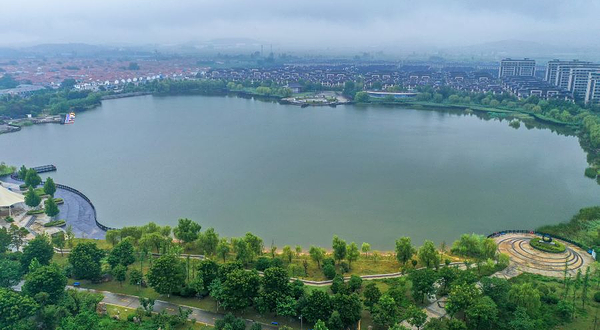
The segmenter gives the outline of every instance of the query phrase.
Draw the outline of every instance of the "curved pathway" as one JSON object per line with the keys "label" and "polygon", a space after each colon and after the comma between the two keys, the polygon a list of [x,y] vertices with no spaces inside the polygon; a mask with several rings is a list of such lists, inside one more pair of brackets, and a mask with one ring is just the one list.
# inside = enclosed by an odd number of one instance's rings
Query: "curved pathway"
{"label": "curved pathway", "polygon": [[519,271],[554,277],[564,277],[565,262],[567,266],[567,272],[572,275],[576,274],[578,270],[585,271],[585,268],[594,262],[593,258],[585,251],[580,248],[568,243],[561,241],[567,247],[566,251],[562,253],[550,253],[537,250],[530,246],[529,241],[532,239],[539,239],[539,235],[518,233],[519,234],[508,234],[493,238],[498,244],[499,252],[509,254],[512,263]]}

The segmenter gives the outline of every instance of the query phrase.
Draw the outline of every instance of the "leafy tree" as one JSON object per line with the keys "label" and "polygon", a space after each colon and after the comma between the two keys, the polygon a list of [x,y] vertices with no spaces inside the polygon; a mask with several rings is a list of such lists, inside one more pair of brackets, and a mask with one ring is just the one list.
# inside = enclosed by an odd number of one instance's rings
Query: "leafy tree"
{"label": "leafy tree", "polygon": [[393,298],[388,295],[383,295],[373,307],[372,312],[373,322],[378,325],[382,327],[389,327],[395,324],[400,321],[400,311],[395,302]]}
{"label": "leafy tree", "polygon": [[371,282],[369,282],[365,287],[363,294],[364,298],[364,304],[367,308],[367,309],[371,310],[376,303],[378,302],[382,295],[381,292],[375,283]]}
{"label": "leafy tree", "polygon": [[24,182],[26,186],[34,188],[38,186],[42,181],[41,178],[36,171],[32,168],[31,168],[29,169],[28,169],[25,177]]}
{"label": "leafy tree", "polygon": [[350,268],[352,263],[352,262],[358,260],[358,258],[360,255],[357,244],[354,242],[352,242],[347,248],[347,258]]}
{"label": "leafy tree", "polygon": [[35,315],[38,308],[37,303],[30,297],[21,295],[9,289],[0,288],[0,329],[27,329],[26,323],[29,318]]}
{"label": "leafy tree", "polygon": [[348,288],[351,292],[355,292],[359,290],[362,286],[362,283],[363,281],[361,277],[353,274],[348,282]]}
{"label": "leafy tree", "polygon": [[210,256],[214,256],[216,254],[217,248],[219,241],[219,235],[215,232],[214,228],[208,228],[204,233],[199,236],[199,243],[200,247],[205,254]]}
{"label": "leafy tree", "polygon": [[134,249],[130,239],[128,238],[118,243],[110,252],[107,259],[108,262],[113,268],[120,264],[126,267],[135,262]]}
{"label": "leafy tree", "polygon": [[332,302],[330,296],[326,293],[322,291],[318,290],[313,290],[306,298],[306,302],[301,310],[304,318],[310,323],[314,323],[320,320],[327,319],[331,315],[332,311]]}
{"label": "leafy tree", "polygon": [[64,256],[63,249],[64,248],[66,243],[65,234],[63,231],[59,231],[51,236],[51,240],[53,245],[57,248],[60,249],[61,255],[62,256]]}
{"label": "leafy tree", "polygon": [[472,284],[456,284],[451,290],[445,308],[450,315],[454,315],[459,312],[467,310],[472,305],[475,300],[480,294],[479,290]]}
{"label": "leafy tree", "polygon": [[323,272],[326,278],[329,279],[333,279],[336,275],[336,270],[334,265],[330,264],[325,264],[323,267]]}
{"label": "leafy tree", "polygon": [[289,265],[290,262],[291,264],[294,254],[292,251],[291,246],[287,245],[283,247],[283,250],[282,255],[285,261],[286,259]]}
{"label": "leafy tree", "polygon": [[357,92],[354,97],[355,102],[360,103],[366,103],[370,101],[370,97],[368,93],[363,91],[359,91],[361,92]]}
{"label": "leafy tree", "polygon": [[9,232],[11,239],[11,245],[15,247],[18,252],[20,248],[23,245],[24,239],[29,233],[29,231],[24,227],[19,227],[13,224],[11,224],[9,228]]}
{"label": "leafy tree", "polygon": [[276,306],[276,313],[277,315],[294,317],[297,316],[297,308],[298,304],[297,302],[293,297],[289,296],[285,296],[283,297],[277,301]]}
{"label": "leafy tree", "polygon": [[25,195],[25,204],[30,207],[34,208],[38,206],[41,202],[41,198],[35,193],[34,188],[30,186],[26,194]]}
{"label": "leafy tree", "polygon": [[226,279],[222,284],[223,294],[222,305],[226,308],[234,310],[241,310],[251,305],[253,300],[258,294],[258,290],[260,286],[260,279],[256,271],[249,272],[242,269],[238,269],[227,274]]}
{"label": "leafy tree", "polygon": [[216,250],[217,256],[223,259],[223,262],[225,262],[227,257],[230,252],[230,246],[226,239],[221,239],[218,244],[216,248]]}
{"label": "leafy tree", "polygon": [[28,245],[24,247],[23,252],[21,256],[21,260],[22,270],[26,272],[32,260],[36,258],[41,265],[49,265],[52,258],[54,254],[54,249],[47,236],[43,235],[40,235],[31,240]]}
{"label": "leafy tree", "polygon": [[407,314],[408,318],[407,320],[409,324],[418,329],[422,329],[421,328],[425,323],[427,319],[427,314],[421,309],[413,305],[411,305],[408,309]]}
{"label": "leafy tree", "polygon": [[24,180],[27,174],[27,168],[23,165],[22,165],[17,173],[19,179]]}
{"label": "leafy tree", "polygon": [[330,287],[331,291],[335,294],[340,293],[346,294],[348,293],[348,289],[344,281],[344,278],[340,275],[336,275],[334,278]]}
{"label": "leafy tree", "polygon": [[496,304],[500,309],[505,309],[508,303],[508,293],[511,287],[507,280],[501,278],[493,277],[484,277],[480,279],[482,292],[485,296],[489,296]]}
{"label": "leafy tree", "polygon": [[132,285],[141,285],[141,284],[143,280],[143,273],[138,269],[132,269],[129,273],[129,283]]}
{"label": "leafy tree", "polygon": [[48,266],[43,266],[38,268],[26,276],[25,284],[23,286],[23,292],[27,295],[34,298],[41,293],[46,293],[47,297],[46,301],[50,303],[56,303],[64,295],[67,279],[63,272],[56,263]]}
{"label": "leafy tree", "polygon": [[264,249],[264,245],[263,240],[259,237],[249,232],[247,232],[244,237],[244,240],[248,245],[252,253],[252,256],[258,256],[262,255]]}
{"label": "leafy tree", "polygon": [[5,253],[11,244],[12,243],[12,239],[11,234],[7,228],[1,227],[0,230],[0,255]]}
{"label": "leafy tree", "polygon": [[189,243],[194,241],[198,239],[199,233],[201,229],[201,225],[191,220],[186,218],[178,219],[178,224],[173,230],[174,236],[185,243]]}
{"label": "leafy tree", "polygon": [[347,250],[347,245],[345,241],[341,239],[336,235],[334,235],[332,245],[334,254],[333,255],[335,261],[339,262],[345,259],[346,258]]}
{"label": "leafy tree", "polygon": [[472,305],[466,310],[466,315],[467,323],[471,328],[478,329],[495,329],[498,318],[498,310],[496,305],[491,298],[486,296],[483,296],[476,299]]}
{"label": "leafy tree", "polygon": [[517,307],[514,313],[512,318],[508,322],[508,329],[513,330],[532,330],[539,329],[536,321],[528,314],[527,309],[521,307]]}
{"label": "leafy tree", "polygon": [[440,262],[440,257],[438,252],[433,242],[426,239],[423,246],[419,249],[418,253],[418,257],[421,262],[428,268],[436,267],[437,268]]}
{"label": "leafy tree", "polygon": [[59,214],[59,212],[60,212],[56,203],[53,198],[48,198],[45,202],[45,211],[44,209],[45,214],[51,218],[52,218]]}
{"label": "leafy tree", "polygon": [[74,279],[82,279],[97,280],[101,274],[101,266],[100,262],[104,255],[104,251],[98,248],[95,242],[83,242],[74,247],[68,257],[69,262],[72,266],[72,271]]}
{"label": "leafy tree", "polygon": [[7,288],[13,287],[19,283],[22,275],[21,272],[21,266],[19,262],[7,259],[8,258],[0,258],[0,287]]}
{"label": "leafy tree", "polygon": [[237,318],[230,313],[227,313],[223,319],[219,319],[215,321],[215,329],[218,330],[245,330],[246,326],[246,325],[243,319],[239,318]]}
{"label": "leafy tree", "polygon": [[105,235],[105,240],[111,244],[113,248],[114,248],[116,244],[120,241],[121,237],[121,232],[120,230],[116,230],[112,229],[114,230],[108,230]]}
{"label": "leafy tree", "polygon": [[200,262],[197,268],[197,274],[196,276],[202,279],[203,287],[201,292],[198,292],[203,295],[208,295],[208,289],[211,283],[217,278],[219,270],[219,266],[215,261],[206,259]]}
{"label": "leafy tree", "polygon": [[169,296],[184,283],[186,275],[184,266],[177,256],[169,254],[163,255],[157,259],[149,270],[147,276],[146,275],[149,285],[161,294],[166,294]]}
{"label": "leafy tree", "polygon": [[309,250],[309,254],[312,260],[317,263],[318,267],[321,268],[321,262],[324,258],[325,254],[325,250],[322,248],[314,246],[311,246]]}
{"label": "leafy tree", "polygon": [[361,251],[367,255],[369,254],[367,253],[369,253],[371,249],[371,245],[369,243],[363,242],[361,246]]}
{"label": "leafy tree", "polygon": [[117,281],[119,282],[120,286],[122,286],[122,283],[126,280],[127,274],[127,267],[122,264],[118,264],[112,268],[112,274]]}
{"label": "leafy tree", "polygon": [[264,301],[269,311],[274,311],[278,307],[277,302],[290,295],[289,277],[285,269],[278,267],[272,267],[265,270],[262,278],[263,290],[260,294]]}
{"label": "leafy tree", "polygon": [[345,327],[340,314],[337,310],[332,312],[327,322],[327,328],[331,330],[341,330],[345,329]]}
{"label": "leafy tree", "polygon": [[142,235],[139,242],[140,245],[149,248],[149,249],[154,248],[156,249],[156,253],[160,253],[160,249],[165,243],[166,242],[165,237],[158,232],[152,232],[150,233],[146,233],[142,234]]}
{"label": "leafy tree", "polygon": [[56,186],[52,178],[48,177],[46,180],[43,187],[44,193],[53,197],[57,189],[56,190]]}
{"label": "leafy tree", "polygon": [[339,312],[342,322],[345,328],[350,327],[354,325],[359,321],[361,317],[362,307],[362,303],[358,295],[355,293],[350,295],[338,294],[334,296],[333,301],[334,310]]}
{"label": "leafy tree", "polygon": [[241,239],[234,241],[234,247],[236,254],[236,260],[241,262],[245,265],[253,261],[253,253],[248,244],[245,240]]}
{"label": "leafy tree", "polygon": [[323,321],[319,319],[314,325],[313,330],[328,330],[328,329],[326,325]]}
{"label": "leafy tree", "polygon": [[396,259],[403,265],[403,269],[405,267],[407,262],[411,259],[415,252],[415,249],[412,245],[410,237],[402,237],[396,241],[396,245],[395,249],[396,253]]}
{"label": "leafy tree", "polygon": [[413,271],[409,275],[409,279],[411,280],[412,284],[413,297],[423,302],[425,295],[429,295],[434,293],[435,289],[433,285],[438,278],[434,270],[428,269],[422,269]]}
{"label": "leafy tree", "polygon": [[541,305],[540,294],[538,290],[534,288],[531,283],[512,284],[508,294],[509,303],[514,306],[523,308],[527,313],[530,316],[534,317],[537,313]]}

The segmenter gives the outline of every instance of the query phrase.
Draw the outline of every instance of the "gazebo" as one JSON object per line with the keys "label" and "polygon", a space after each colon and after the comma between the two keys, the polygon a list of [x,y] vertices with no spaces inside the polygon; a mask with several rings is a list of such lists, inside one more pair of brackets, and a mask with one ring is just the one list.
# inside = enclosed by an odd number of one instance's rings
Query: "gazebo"
{"label": "gazebo", "polygon": [[0,208],[8,208],[9,210],[9,216],[11,216],[11,206],[12,206],[19,203],[23,203],[24,201],[24,196],[20,194],[13,192],[6,188],[0,185]]}

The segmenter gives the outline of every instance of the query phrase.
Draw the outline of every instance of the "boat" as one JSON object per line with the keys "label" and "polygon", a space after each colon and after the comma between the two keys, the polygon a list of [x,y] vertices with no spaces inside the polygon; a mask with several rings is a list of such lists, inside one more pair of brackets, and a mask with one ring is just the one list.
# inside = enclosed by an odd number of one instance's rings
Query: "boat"
{"label": "boat", "polygon": [[66,114],[64,119],[62,123],[63,124],[74,124],[75,120],[75,113],[73,112],[71,112]]}

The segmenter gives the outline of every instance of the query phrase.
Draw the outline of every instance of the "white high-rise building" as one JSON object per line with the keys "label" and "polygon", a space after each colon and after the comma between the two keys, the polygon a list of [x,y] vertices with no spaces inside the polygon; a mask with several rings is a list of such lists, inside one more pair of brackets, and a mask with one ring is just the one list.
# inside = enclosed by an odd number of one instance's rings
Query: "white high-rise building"
{"label": "white high-rise building", "polygon": [[571,92],[575,100],[584,100],[586,96],[590,78],[590,73],[596,73],[600,72],[600,65],[594,64],[589,64],[583,67],[571,68],[569,75],[569,82],[567,88],[567,90]]}
{"label": "white high-rise building", "polygon": [[522,59],[512,59],[508,58],[502,60],[500,64],[499,73],[500,78],[504,77],[513,76],[535,76],[535,60],[529,59],[528,58]]}
{"label": "white high-rise building", "polygon": [[585,104],[593,104],[600,105],[600,72],[590,72],[588,76],[588,83],[586,92],[585,97]]}
{"label": "white high-rise building", "polygon": [[575,60],[567,61],[565,61],[561,60],[555,59],[548,62],[547,65],[545,76],[544,80],[551,84],[556,85],[557,85],[556,80],[558,72],[558,67],[562,65],[563,66],[569,65],[572,64],[576,65],[579,64],[591,64],[591,62],[580,61],[576,59]]}

